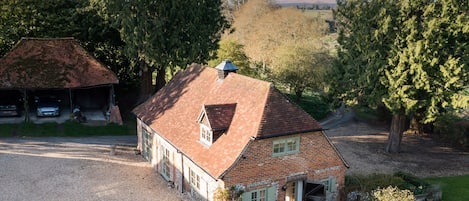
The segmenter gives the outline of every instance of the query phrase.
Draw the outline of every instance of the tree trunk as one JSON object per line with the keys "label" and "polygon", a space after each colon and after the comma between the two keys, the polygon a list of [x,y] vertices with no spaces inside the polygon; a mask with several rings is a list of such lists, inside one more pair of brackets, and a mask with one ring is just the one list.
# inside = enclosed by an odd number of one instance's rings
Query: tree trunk
{"label": "tree trunk", "polygon": [[296,99],[299,101],[301,98],[304,90],[300,87],[296,87],[294,88]]}
{"label": "tree trunk", "polygon": [[155,92],[157,92],[166,85],[166,79],[165,81],[166,73],[166,69],[165,67],[162,67],[158,68],[156,77],[155,79],[156,83],[156,87]]}
{"label": "tree trunk", "polygon": [[396,153],[400,152],[400,147],[404,129],[405,131],[405,120],[406,120],[405,116],[403,112],[399,112],[399,113],[393,115],[389,134],[388,139],[386,150],[386,152],[391,153]]}
{"label": "tree trunk", "polygon": [[22,92],[23,104],[25,117],[24,115],[24,122],[28,123],[30,122],[29,105],[29,101],[27,93],[27,90],[23,90]]}
{"label": "tree trunk", "polygon": [[153,71],[149,68],[147,63],[145,61],[141,60],[140,63],[141,72],[140,83],[140,87],[139,102],[145,101],[147,99],[151,96],[153,91],[152,88],[153,88],[152,83],[152,73]]}
{"label": "tree trunk", "polygon": [[424,112],[423,110],[417,110],[412,117],[411,121],[410,122],[409,131],[414,134],[420,135],[424,133],[423,129],[423,125],[421,122],[423,118]]}

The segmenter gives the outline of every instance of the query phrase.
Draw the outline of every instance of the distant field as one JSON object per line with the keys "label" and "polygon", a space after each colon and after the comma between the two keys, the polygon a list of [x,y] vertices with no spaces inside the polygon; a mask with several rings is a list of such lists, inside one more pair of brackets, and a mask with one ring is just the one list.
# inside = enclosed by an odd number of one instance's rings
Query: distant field
{"label": "distant field", "polygon": [[276,4],[283,6],[295,6],[301,7],[310,8],[314,6],[320,6],[318,7],[323,8],[327,7],[330,8],[334,8],[338,5],[337,4],[336,0],[275,0]]}
{"label": "distant field", "polygon": [[332,10],[305,10],[305,15],[315,17],[319,17],[325,20],[331,20],[333,19],[333,15]]}

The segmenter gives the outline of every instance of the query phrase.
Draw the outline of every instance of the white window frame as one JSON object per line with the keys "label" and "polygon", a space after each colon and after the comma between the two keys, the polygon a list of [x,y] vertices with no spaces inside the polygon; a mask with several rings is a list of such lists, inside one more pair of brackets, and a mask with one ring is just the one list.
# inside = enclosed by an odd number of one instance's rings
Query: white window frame
{"label": "white window frame", "polygon": [[189,169],[189,182],[191,185],[193,187],[198,190],[200,190],[200,176],[196,173],[190,168]]}
{"label": "white window frame", "polygon": [[299,153],[300,147],[300,137],[294,137],[290,138],[286,138],[282,139],[274,140],[272,144],[272,155],[275,156],[279,156],[291,154]]}
{"label": "white window frame", "polygon": [[203,124],[200,124],[200,141],[205,144],[207,145],[211,145],[213,141],[213,133],[211,129],[207,126]]}
{"label": "white window frame", "polygon": [[170,150],[163,146],[162,147],[161,152],[162,150],[161,157],[162,155],[161,173],[166,180],[171,180],[171,154]]}
{"label": "white window frame", "polygon": [[145,159],[151,163],[152,162],[153,152],[152,154],[153,144],[153,135],[144,127],[142,127],[143,148],[143,152],[142,154]]}

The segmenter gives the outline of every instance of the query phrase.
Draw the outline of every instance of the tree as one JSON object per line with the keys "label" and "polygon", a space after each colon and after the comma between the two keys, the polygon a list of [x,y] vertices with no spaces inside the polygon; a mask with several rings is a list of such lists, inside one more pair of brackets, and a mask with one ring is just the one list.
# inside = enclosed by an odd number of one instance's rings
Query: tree
{"label": "tree", "polygon": [[305,15],[305,13],[295,8],[284,8],[278,7],[272,4],[267,0],[251,0],[244,4],[241,9],[236,15],[233,24],[234,31],[231,35],[238,39],[245,47],[245,51],[248,57],[257,63],[261,63],[263,68],[267,68],[272,64],[274,57],[274,53],[278,47],[285,43],[302,43],[309,40],[315,40],[324,36],[327,32],[327,24],[323,21],[315,17]]}
{"label": "tree", "polygon": [[43,1],[25,0],[21,1],[13,0],[0,1],[0,18],[2,23],[0,23],[0,56],[9,51],[22,37],[48,37],[52,38],[63,37],[73,37],[79,40],[86,48],[92,52],[96,49],[100,48],[103,43],[110,44],[116,47],[123,44],[119,37],[118,31],[114,29],[105,21],[104,21],[90,5],[88,0],[74,1],[76,0],[53,0]]}
{"label": "tree", "polygon": [[292,88],[295,93],[297,99],[301,99],[304,90],[308,88],[316,90],[321,90],[324,81],[323,79],[325,72],[331,64],[332,58],[327,51],[321,48],[320,42],[316,41],[304,41],[304,43],[285,44],[279,48],[275,54],[275,58],[273,64],[275,67],[272,71],[273,77],[274,79],[286,84]]}
{"label": "tree", "polygon": [[432,122],[442,113],[447,110],[460,108],[468,105],[467,98],[463,97],[462,93],[468,82],[468,64],[469,32],[468,2],[455,2],[450,0],[434,1],[418,0],[414,1],[360,0],[338,1],[338,7],[335,13],[338,24],[340,46],[331,79],[331,86],[336,97],[350,104],[358,104],[375,105],[383,103],[393,114],[386,152],[395,153],[400,152],[400,145],[405,124],[406,118],[416,112],[422,112],[421,122],[426,123]]}
{"label": "tree", "polygon": [[[117,73],[125,68],[127,59],[120,54],[120,47],[123,43],[120,39],[118,32],[109,25],[104,19],[97,15],[96,11],[90,7],[88,0],[83,0],[79,1],[73,0],[50,0],[46,1],[24,0],[5,0],[0,2],[0,56],[2,56],[10,50],[22,37],[37,37],[42,38],[73,37],[78,40],[81,44],[99,60],[105,64],[112,67],[115,73],[122,76],[122,73]],[[23,91],[25,110],[28,110],[27,93]],[[25,116],[25,121],[29,121],[28,112]]]}
{"label": "tree", "polygon": [[140,64],[140,70],[142,74],[141,96],[142,100],[152,94],[152,73],[156,70],[157,74],[156,81],[156,91],[165,85],[166,68],[170,68],[179,67],[184,68],[189,64],[193,62],[204,63],[209,59],[210,51],[216,49],[222,32],[228,25],[221,13],[221,1],[214,0],[198,1],[187,0],[173,1],[164,1],[146,0],[134,1],[120,0],[116,1],[112,0],[95,0],[95,4],[99,5],[103,8],[100,12],[114,21],[126,46],[126,54],[130,58],[135,58]]}
{"label": "tree", "polygon": [[215,67],[219,64],[226,59],[231,60],[233,64],[237,66],[239,70],[237,72],[244,75],[250,76],[254,76],[255,74],[254,70],[250,66],[249,59],[244,52],[244,46],[235,39],[229,38],[225,38],[227,39],[222,39],[219,43],[219,47],[216,53],[217,57],[209,61],[208,64],[213,67]]}
{"label": "tree", "polygon": [[57,37],[72,36],[69,34],[74,32],[67,26],[72,20],[76,8],[78,3],[71,1],[61,1],[55,0],[39,2],[31,0],[20,1],[10,0],[6,0],[0,2],[0,49],[0,55],[3,55],[10,50],[12,46],[18,42],[21,37]]}

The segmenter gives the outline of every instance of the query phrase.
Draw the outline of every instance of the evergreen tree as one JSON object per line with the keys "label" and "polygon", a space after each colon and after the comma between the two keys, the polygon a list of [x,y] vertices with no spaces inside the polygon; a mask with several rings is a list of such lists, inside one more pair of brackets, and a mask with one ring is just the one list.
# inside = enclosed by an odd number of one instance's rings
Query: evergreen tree
{"label": "evergreen tree", "polygon": [[126,53],[129,58],[134,58],[139,61],[142,75],[141,80],[141,98],[144,99],[152,94],[152,74],[156,69],[156,91],[165,85],[166,69],[177,67],[184,68],[193,62],[204,63],[208,61],[211,51],[216,49],[222,32],[227,27],[227,23],[221,11],[221,1],[215,0],[203,0],[199,1],[187,0],[170,1],[168,0],[137,0],[133,1],[121,0],[95,0],[95,3],[103,7],[102,13],[110,17],[115,23],[116,28],[120,29],[120,34],[123,40],[126,44]]}
{"label": "evergreen tree", "polygon": [[391,128],[386,151],[393,153],[399,152],[406,117],[417,112],[422,113],[420,121],[424,123],[431,123],[442,113],[450,109],[462,108],[468,105],[468,98],[462,94],[468,84],[469,44],[469,1],[458,2],[450,0],[433,1],[421,0],[410,1],[366,0],[341,0],[335,13],[339,30],[339,44],[338,57],[331,75],[331,87],[336,97],[349,103],[356,104],[376,105],[382,103],[393,113]]}

